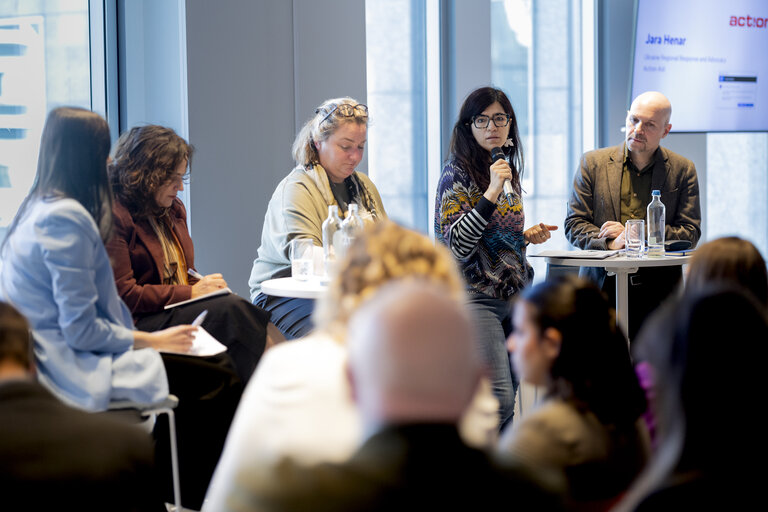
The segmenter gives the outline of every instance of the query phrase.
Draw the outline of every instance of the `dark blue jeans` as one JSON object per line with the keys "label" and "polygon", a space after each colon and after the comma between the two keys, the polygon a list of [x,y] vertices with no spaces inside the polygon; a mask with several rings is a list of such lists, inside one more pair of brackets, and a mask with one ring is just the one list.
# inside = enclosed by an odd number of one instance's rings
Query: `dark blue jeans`
{"label": "dark blue jeans", "polygon": [[253,301],[254,304],[271,313],[271,321],[281,332],[287,340],[296,339],[306,336],[314,327],[311,320],[315,300],[309,299],[278,297],[259,293]]}
{"label": "dark blue jeans", "polygon": [[500,407],[499,411],[500,429],[504,429],[511,423],[514,411],[515,399],[518,383],[513,373],[508,352],[506,348],[506,340],[511,330],[511,312],[508,302],[482,294],[470,293],[468,306],[473,316],[477,333],[476,339],[488,372],[494,394],[498,400]]}

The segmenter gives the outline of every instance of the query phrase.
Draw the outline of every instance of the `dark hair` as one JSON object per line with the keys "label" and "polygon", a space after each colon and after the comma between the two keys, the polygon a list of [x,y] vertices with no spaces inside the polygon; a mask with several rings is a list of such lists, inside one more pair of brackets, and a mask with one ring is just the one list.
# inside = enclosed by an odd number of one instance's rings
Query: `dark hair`
{"label": "dark hair", "polygon": [[450,144],[450,157],[458,166],[466,171],[481,190],[485,190],[490,183],[489,168],[491,163],[490,154],[477,143],[472,131],[472,117],[478,115],[495,102],[499,103],[506,113],[510,115],[509,136],[513,143],[512,147],[503,147],[512,168],[512,184],[515,191],[519,194],[521,190],[521,180],[524,170],[524,160],[515,113],[510,101],[502,90],[491,87],[484,87],[475,90],[467,96],[460,110],[459,117],[453,129]]}
{"label": "dark hair", "polygon": [[37,199],[71,198],[77,200],[91,215],[99,228],[102,239],[108,240],[112,230],[112,196],[108,182],[106,166],[110,145],[109,125],[100,115],[87,110],[74,107],[58,107],[49,113],[42,134],[36,175],[29,193],[23,202],[9,228],[3,245],[9,240],[30,203]]}
{"label": "dark hair", "polygon": [[749,241],[736,237],[723,237],[704,244],[698,247],[691,260],[686,281],[686,290],[697,290],[714,282],[730,283],[752,293],[764,308],[768,308],[768,271],[765,261],[757,248]]}
{"label": "dark hair", "polygon": [[155,192],[169,181],[178,167],[182,162],[191,160],[194,148],[190,145],[172,129],[155,125],[147,125],[132,128],[121,135],[112,153],[112,161],[108,166],[111,186],[116,197],[134,216],[143,217],[159,215],[165,210],[157,205],[154,196]]}
{"label": "dark hair", "polygon": [[646,409],[645,397],[633,368],[626,339],[615,326],[613,311],[603,293],[591,282],[572,276],[565,276],[535,286],[525,291],[521,297],[531,306],[532,321],[542,332],[548,328],[555,328],[562,336],[560,351],[551,368],[548,394],[572,402],[578,409],[592,411],[602,423],[631,426]]}
{"label": "dark hair", "polygon": [[9,360],[17,363],[25,368],[30,368],[32,359],[31,352],[31,344],[29,330],[29,326],[25,318],[10,304],[0,301],[0,362]]}
{"label": "dark hair", "polygon": [[761,421],[740,421],[732,415],[719,413],[718,408],[724,404],[732,411],[747,415],[762,403],[763,367],[768,356],[768,324],[764,310],[752,296],[734,286],[721,283],[702,287],[658,309],[646,322],[635,344],[635,352],[638,358],[646,360],[652,368],[655,394],[652,405],[657,425],[657,447],[654,457],[629,494],[622,510],[635,510],[636,503],[657,490],[674,483],[674,474],[696,474],[717,483],[730,499],[734,484],[754,496],[759,490],[760,473],[752,471],[750,465],[756,454],[765,453],[766,444]]}

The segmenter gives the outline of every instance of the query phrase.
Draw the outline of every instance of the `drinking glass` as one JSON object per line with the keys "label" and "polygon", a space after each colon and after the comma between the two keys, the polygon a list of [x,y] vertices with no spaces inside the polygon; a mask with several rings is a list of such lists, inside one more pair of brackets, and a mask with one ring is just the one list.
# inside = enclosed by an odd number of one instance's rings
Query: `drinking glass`
{"label": "drinking glass", "polygon": [[632,219],[627,221],[625,227],[625,237],[626,255],[630,258],[640,258],[644,255],[645,239],[645,224],[643,219]]}
{"label": "drinking glass", "polygon": [[309,238],[296,238],[290,241],[290,253],[292,276],[295,279],[304,281],[309,279],[313,275],[314,269],[313,246],[313,240]]}

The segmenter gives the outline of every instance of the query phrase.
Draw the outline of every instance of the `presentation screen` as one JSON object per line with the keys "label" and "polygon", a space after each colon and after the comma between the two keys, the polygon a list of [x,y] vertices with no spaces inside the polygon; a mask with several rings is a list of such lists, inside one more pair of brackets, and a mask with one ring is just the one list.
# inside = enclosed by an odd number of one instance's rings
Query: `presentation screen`
{"label": "presentation screen", "polygon": [[631,99],[646,91],[660,91],[668,97],[672,104],[672,131],[682,132],[735,131],[768,131],[768,0],[637,0],[637,7]]}

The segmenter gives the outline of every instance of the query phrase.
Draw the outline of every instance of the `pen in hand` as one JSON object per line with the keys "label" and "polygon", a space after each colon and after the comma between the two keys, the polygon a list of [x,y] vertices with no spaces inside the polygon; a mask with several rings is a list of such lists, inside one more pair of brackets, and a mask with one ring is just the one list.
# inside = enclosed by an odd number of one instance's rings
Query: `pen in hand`
{"label": "pen in hand", "polygon": [[201,326],[201,325],[208,313],[208,310],[204,310],[195,318],[191,324],[192,326],[197,327]]}
{"label": "pen in hand", "polygon": [[189,275],[197,279],[203,279],[204,276],[192,268],[189,268],[187,272],[188,272]]}

